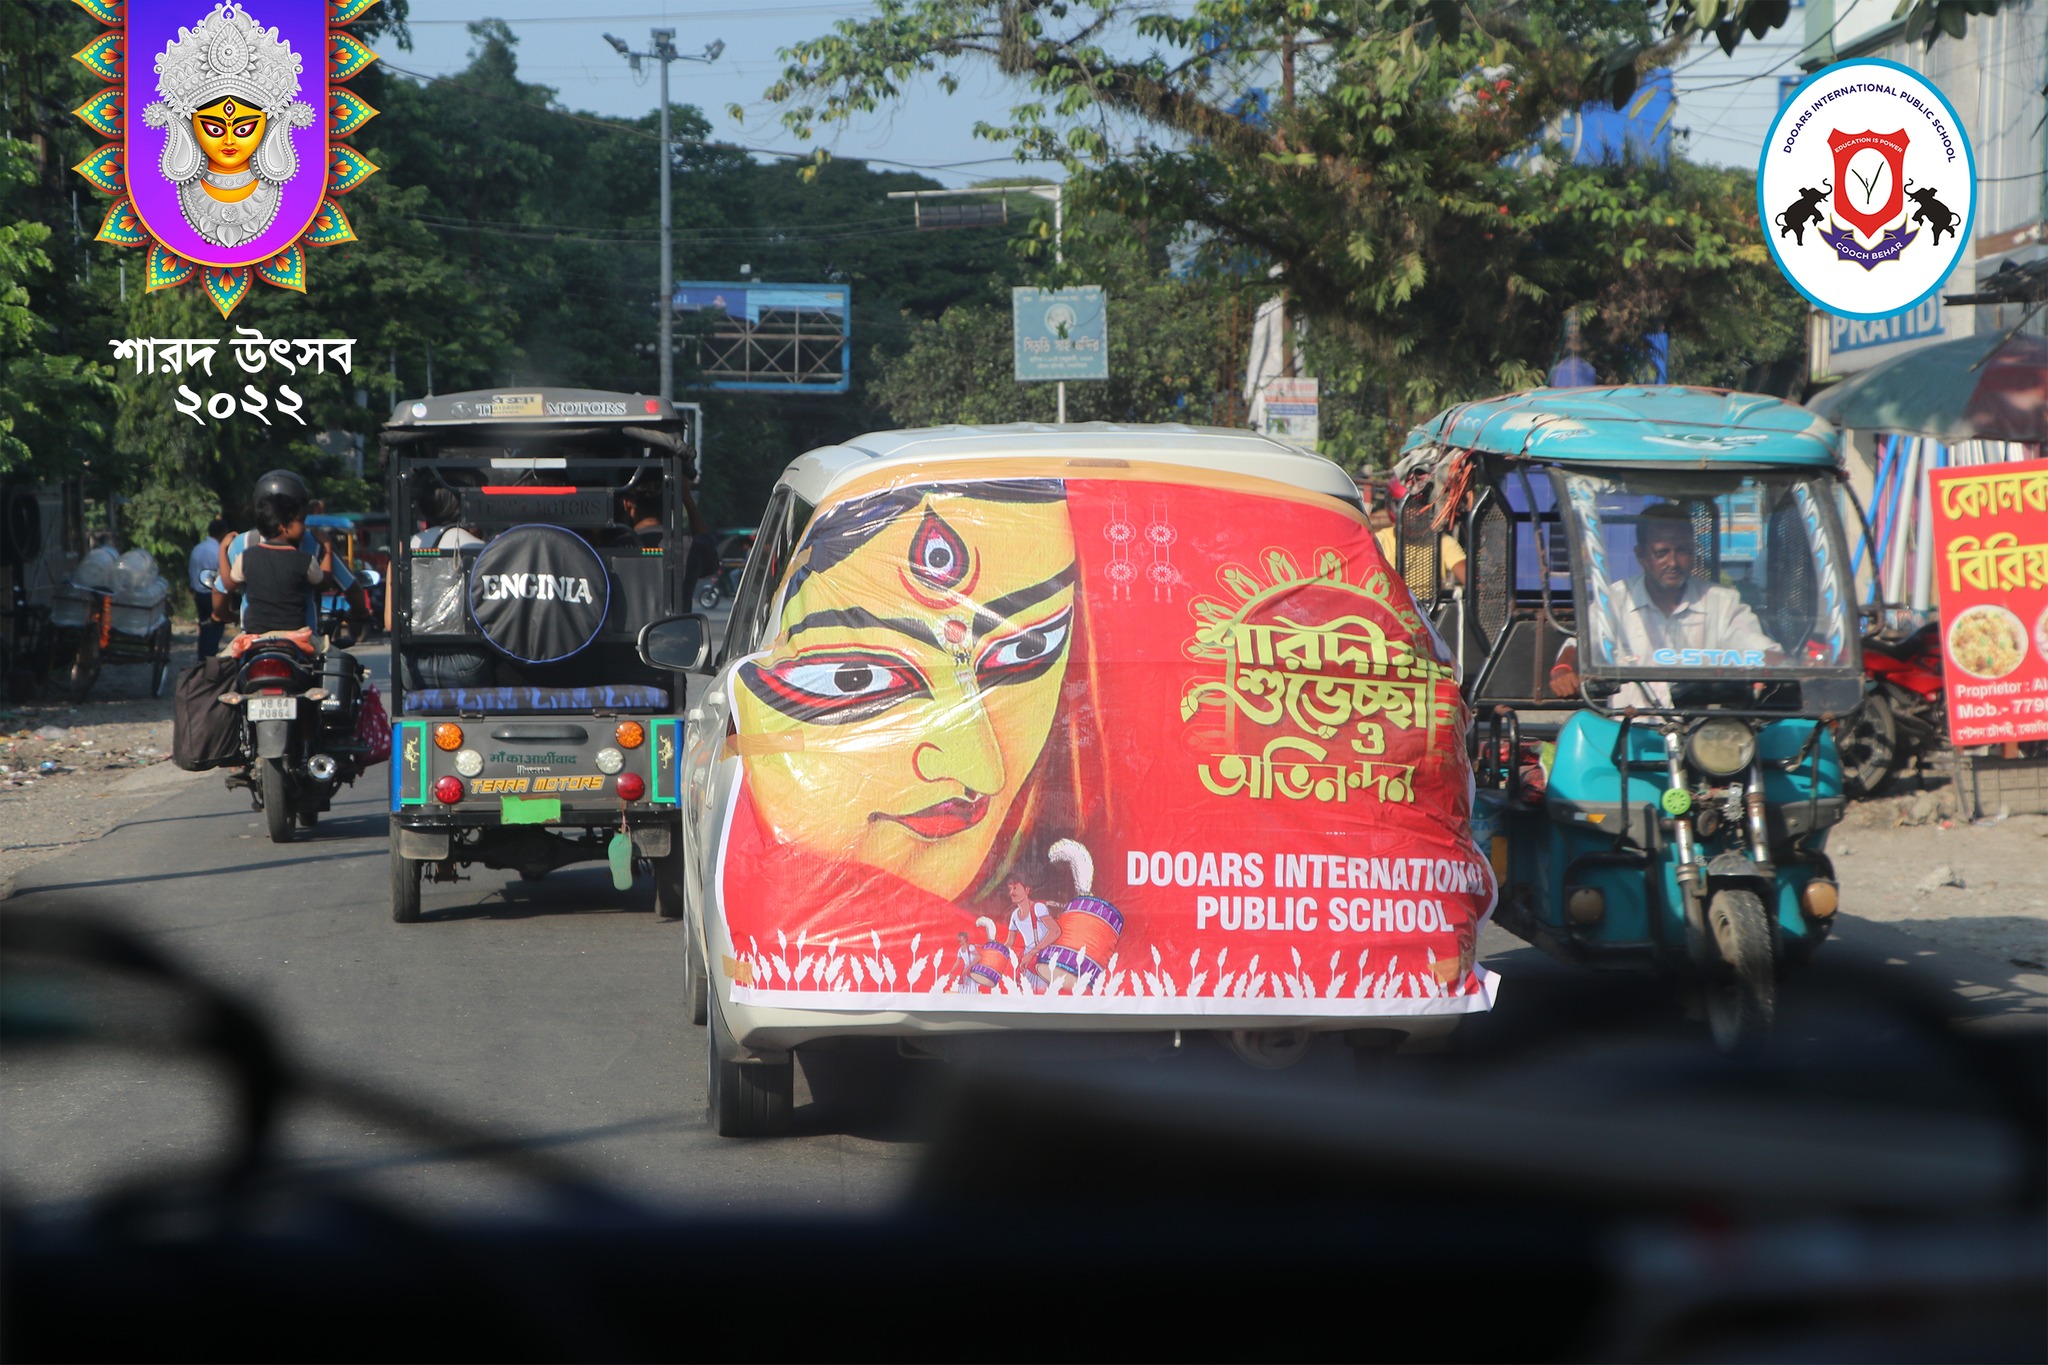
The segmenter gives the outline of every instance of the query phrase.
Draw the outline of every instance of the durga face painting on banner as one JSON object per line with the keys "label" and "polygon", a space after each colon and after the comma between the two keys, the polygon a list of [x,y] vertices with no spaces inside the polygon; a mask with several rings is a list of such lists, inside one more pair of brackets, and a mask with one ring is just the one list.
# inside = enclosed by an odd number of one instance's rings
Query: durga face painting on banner
{"label": "durga face painting on banner", "polygon": [[302,0],[267,0],[251,9],[231,0],[221,0],[188,27],[175,21],[192,15],[174,4],[134,5],[129,15],[129,107],[142,109],[141,126],[131,129],[130,191],[136,213],[151,236],[187,260],[214,266],[240,266],[264,261],[289,247],[308,228],[321,205],[326,179],[326,131],[315,105],[325,103],[327,64],[323,5]]}
{"label": "durga face painting on banner", "polygon": [[850,503],[823,516],[807,538],[810,553],[795,564],[778,637],[768,655],[742,666],[737,697],[741,730],[757,738],[747,771],[757,809],[793,844],[827,860],[851,859],[886,872],[932,897],[959,902],[1002,869],[989,867],[1004,833],[1010,833],[1055,723],[1076,624],[1075,548],[1059,483],[1017,480],[951,488],[927,487]]}

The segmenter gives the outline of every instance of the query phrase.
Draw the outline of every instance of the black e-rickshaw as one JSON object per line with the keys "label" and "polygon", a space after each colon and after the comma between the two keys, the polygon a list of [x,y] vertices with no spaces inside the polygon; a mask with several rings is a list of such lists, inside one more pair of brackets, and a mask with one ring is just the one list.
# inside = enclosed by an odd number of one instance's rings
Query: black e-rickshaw
{"label": "black e-rickshaw", "polygon": [[392,594],[391,904],[394,921],[419,919],[422,879],[453,880],[468,865],[514,871],[529,882],[577,861],[608,860],[616,886],[624,888],[643,861],[654,874],[657,911],[677,916],[679,718],[686,705],[683,673],[647,664],[636,646],[649,625],[687,612],[682,484],[695,473],[688,423],[669,403],[637,394],[543,388],[443,395],[400,402],[380,436],[396,527],[426,524],[417,535],[394,536],[389,589]]}

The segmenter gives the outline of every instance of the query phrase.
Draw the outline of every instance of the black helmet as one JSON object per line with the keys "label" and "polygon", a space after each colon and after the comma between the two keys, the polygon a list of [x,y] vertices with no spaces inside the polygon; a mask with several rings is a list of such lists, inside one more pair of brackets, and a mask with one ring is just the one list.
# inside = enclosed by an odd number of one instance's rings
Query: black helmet
{"label": "black helmet", "polygon": [[293,471],[277,469],[264,474],[255,485],[253,497],[286,496],[304,504],[310,501],[310,490],[302,477]]}

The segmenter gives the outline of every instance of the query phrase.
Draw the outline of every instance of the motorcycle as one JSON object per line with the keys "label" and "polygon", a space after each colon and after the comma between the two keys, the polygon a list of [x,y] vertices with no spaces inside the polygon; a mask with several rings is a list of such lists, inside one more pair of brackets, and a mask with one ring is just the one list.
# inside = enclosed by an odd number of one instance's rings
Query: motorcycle
{"label": "motorcycle", "polygon": [[[1857,708],[1836,725],[1836,739],[1843,763],[1845,791],[1856,799],[1879,794],[1909,761],[1923,764],[1928,756],[1949,746],[1950,738],[1945,693],[1945,659],[1939,621],[1930,621],[1907,633],[1882,629],[1865,635],[1862,642],[1866,692]],[[2019,757],[2048,757],[2048,742],[2030,741],[2015,745]]]}
{"label": "motorcycle", "polygon": [[756,528],[730,528],[722,533],[719,549],[720,559],[718,572],[708,576],[699,583],[695,592],[696,606],[703,611],[715,610],[722,601],[730,603],[737,595],[740,579],[757,532]]}
{"label": "motorcycle", "polygon": [[1857,798],[1878,794],[1910,759],[1917,760],[1947,745],[1948,732],[1944,690],[1944,660],[1938,622],[1930,622],[1907,634],[1880,630],[1863,636],[1865,693],[1857,708],[1839,724],[1836,735],[1848,794]]}
{"label": "motorcycle", "polygon": [[320,631],[336,646],[342,649],[352,648],[367,633],[368,623],[377,619],[378,608],[372,592],[378,583],[374,571],[364,570],[356,588],[346,593],[336,590],[322,592],[320,608]]}
{"label": "motorcycle", "polygon": [[336,650],[320,655],[310,655],[288,639],[258,641],[241,660],[233,690],[220,700],[242,710],[243,750],[250,767],[227,777],[229,787],[247,787],[256,809],[264,811],[269,836],[274,843],[290,843],[297,828],[312,829],[341,786],[350,784],[365,769],[365,750],[355,739],[362,684],[368,675],[350,654]]}

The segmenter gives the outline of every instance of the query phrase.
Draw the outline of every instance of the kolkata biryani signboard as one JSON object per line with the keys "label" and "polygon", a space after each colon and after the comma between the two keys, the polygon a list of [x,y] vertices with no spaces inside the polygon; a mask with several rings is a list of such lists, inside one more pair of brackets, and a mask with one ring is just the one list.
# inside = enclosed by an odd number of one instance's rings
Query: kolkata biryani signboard
{"label": "kolkata biryani signboard", "polygon": [[1930,477],[1952,742],[1961,747],[2048,738],[2048,459],[1935,470]]}

